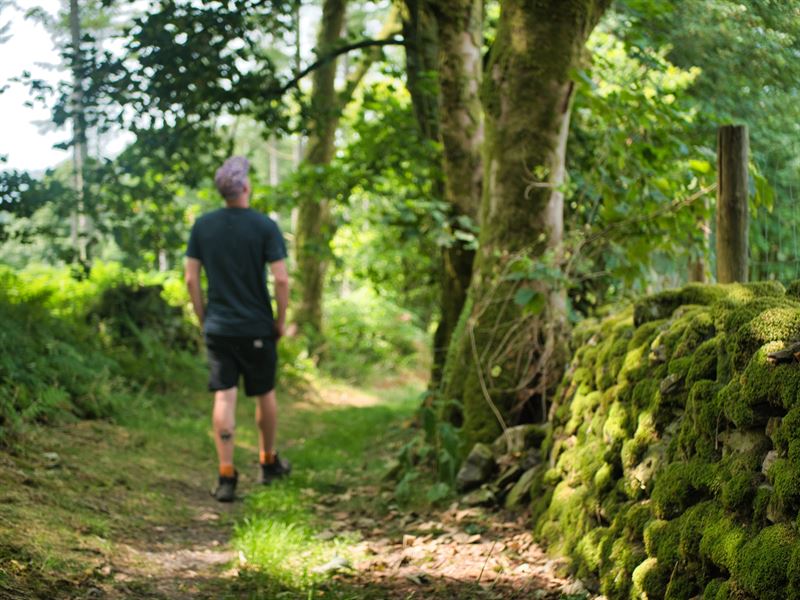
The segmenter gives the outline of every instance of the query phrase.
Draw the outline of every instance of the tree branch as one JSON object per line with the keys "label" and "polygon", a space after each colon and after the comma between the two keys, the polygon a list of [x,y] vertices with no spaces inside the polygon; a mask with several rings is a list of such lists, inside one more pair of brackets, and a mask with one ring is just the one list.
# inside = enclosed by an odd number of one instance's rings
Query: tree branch
{"label": "tree branch", "polygon": [[405,39],[392,36],[385,39],[374,39],[364,40],[343,46],[334,50],[316,61],[302,70],[290,80],[276,90],[276,95],[281,96],[291,89],[297,86],[302,79],[314,71],[341,55],[351,51],[365,48],[378,47],[383,47],[393,45],[405,45]]}

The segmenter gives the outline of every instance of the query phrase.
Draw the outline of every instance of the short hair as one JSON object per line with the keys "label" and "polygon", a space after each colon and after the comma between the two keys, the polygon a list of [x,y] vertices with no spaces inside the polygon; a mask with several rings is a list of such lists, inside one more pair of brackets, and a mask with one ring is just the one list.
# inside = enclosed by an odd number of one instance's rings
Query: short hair
{"label": "short hair", "polygon": [[245,189],[248,181],[249,161],[243,156],[234,156],[227,159],[216,171],[214,181],[219,192],[226,201],[234,200],[240,196]]}

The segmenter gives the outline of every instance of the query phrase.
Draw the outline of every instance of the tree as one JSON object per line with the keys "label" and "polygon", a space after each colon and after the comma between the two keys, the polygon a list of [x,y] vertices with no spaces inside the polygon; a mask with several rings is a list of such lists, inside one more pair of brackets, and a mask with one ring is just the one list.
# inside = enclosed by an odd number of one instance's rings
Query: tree
{"label": "tree", "polygon": [[[335,230],[331,215],[330,198],[323,197],[319,188],[304,188],[299,199],[298,224],[296,234],[297,265],[296,280],[300,288],[300,302],[294,316],[303,326],[311,341],[312,350],[320,347],[322,336],[322,299],[327,269],[330,258],[330,244]],[[372,64],[380,56],[378,48],[371,48],[363,57],[361,63],[349,74],[341,91],[337,91],[335,85],[337,58],[329,58],[314,71],[310,103],[309,137],[306,145],[303,168],[317,172],[330,165],[335,149],[335,136],[342,112],[352,99],[353,95]],[[337,47],[342,45],[341,39],[347,0],[325,0],[317,45],[319,56],[335,54]],[[394,13],[390,13],[379,40],[393,38],[397,26]]]}
{"label": "tree", "polygon": [[[318,336],[322,330],[322,295],[327,267],[329,242],[332,238],[329,199],[317,197],[318,190],[307,190],[307,194],[299,200],[298,227],[296,233],[297,266],[296,279],[300,287],[301,299],[294,316],[304,327],[309,335]],[[333,58],[314,72],[310,102],[311,118],[304,162],[313,169],[330,164],[334,153],[334,143],[341,107],[337,99],[335,84],[337,60]],[[323,5],[322,18],[318,34],[317,47],[321,55],[328,53],[341,41],[347,0],[326,0]]]}
{"label": "tree", "polygon": [[[463,429],[466,442],[491,438],[509,421],[520,417],[524,410],[543,404],[547,394],[557,381],[565,359],[564,346],[566,329],[565,294],[558,277],[547,277],[546,262],[558,255],[563,231],[563,189],[566,146],[574,84],[571,76],[580,63],[586,40],[611,0],[550,0],[531,4],[522,0],[503,0],[496,38],[492,46],[483,86],[483,102],[486,118],[484,184],[481,211],[480,245],[466,304],[448,352],[442,390],[445,400],[455,400],[463,405]],[[547,414],[541,408],[535,416],[543,420]]]}
{"label": "tree", "polygon": [[475,253],[474,227],[477,222],[482,190],[483,174],[481,151],[484,140],[483,117],[479,94],[482,78],[483,0],[460,0],[455,2],[439,2],[436,13],[440,36],[440,57],[439,66],[441,93],[442,134],[445,182],[445,198],[451,208],[455,241],[443,250],[441,322],[434,341],[435,362],[434,383],[438,382],[446,357],[446,352],[465,303],[471,278]]}
{"label": "tree", "polygon": [[78,0],[69,0],[69,15],[70,45],[69,60],[73,79],[72,83],[73,89],[72,93],[73,157],[74,186],[77,199],[76,206],[71,215],[71,237],[78,261],[84,265],[89,265],[88,240],[88,223],[85,206],[85,193],[86,189],[84,184],[85,174],[84,169],[88,159],[88,152],[86,134],[86,118],[84,113],[83,88],[83,66],[81,44],[82,39],[80,10]]}
{"label": "tree", "polygon": [[483,37],[483,0],[436,1],[432,0],[404,0],[404,35],[406,43],[407,82],[421,131],[425,137],[442,145],[442,170],[444,177],[436,188],[449,206],[449,229],[451,234],[442,247],[440,275],[441,281],[440,319],[433,341],[433,365],[431,386],[439,384],[448,346],[464,304],[472,273],[475,233],[482,183],[481,149],[483,140],[482,111],[479,96],[482,67],[481,49]]}

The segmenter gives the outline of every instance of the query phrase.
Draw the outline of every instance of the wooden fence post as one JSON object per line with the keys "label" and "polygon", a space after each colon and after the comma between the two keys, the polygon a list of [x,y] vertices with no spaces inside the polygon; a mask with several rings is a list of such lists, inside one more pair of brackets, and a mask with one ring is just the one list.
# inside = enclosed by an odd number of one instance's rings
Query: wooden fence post
{"label": "wooden fence post", "polygon": [[748,183],[749,141],[747,125],[728,125],[719,127],[717,150],[717,201],[716,218],[717,234],[716,243],[717,265],[717,279],[719,283],[746,282],[748,278]]}

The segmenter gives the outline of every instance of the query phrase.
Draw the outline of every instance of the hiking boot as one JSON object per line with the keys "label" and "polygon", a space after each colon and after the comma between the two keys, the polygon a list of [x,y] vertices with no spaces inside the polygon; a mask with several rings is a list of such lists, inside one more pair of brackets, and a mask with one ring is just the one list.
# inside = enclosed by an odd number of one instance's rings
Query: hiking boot
{"label": "hiking boot", "polygon": [[289,461],[281,457],[276,452],[274,462],[270,464],[260,464],[261,472],[260,483],[266,485],[276,480],[288,475],[291,471],[291,465]]}
{"label": "hiking boot", "polygon": [[220,475],[218,481],[218,487],[211,493],[218,502],[230,502],[234,501],[236,488],[238,480],[238,472],[234,472],[234,477],[228,477]]}

